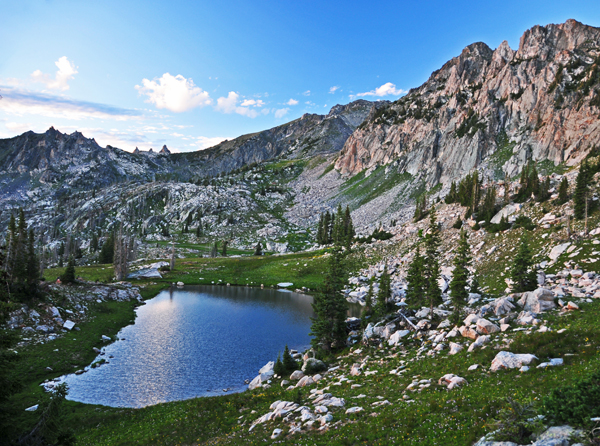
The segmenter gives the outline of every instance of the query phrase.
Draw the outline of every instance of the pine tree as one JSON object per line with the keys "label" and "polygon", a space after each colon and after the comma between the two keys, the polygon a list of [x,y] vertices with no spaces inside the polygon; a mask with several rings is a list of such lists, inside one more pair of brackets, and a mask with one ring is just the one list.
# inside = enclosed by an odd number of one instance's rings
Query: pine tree
{"label": "pine tree", "polygon": [[321,212],[317,228],[317,233],[316,238],[317,244],[322,245],[323,245],[324,237],[324,214],[322,213]]}
{"label": "pine tree", "polygon": [[424,299],[425,282],[424,277],[424,264],[425,260],[420,251],[420,247],[418,244],[417,246],[414,257],[407,272],[407,280],[408,284],[406,292],[406,297],[411,307],[416,308],[422,306]]}
{"label": "pine tree", "polygon": [[558,205],[562,205],[568,201],[568,187],[569,187],[567,178],[563,177],[559,187],[557,203]]}
{"label": "pine tree", "polygon": [[430,216],[429,227],[425,239],[425,252],[424,271],[425,283],[424,287],[425,291],[425,296],[430,306],[430,315],[433,316],[433,307],[442,302],[441,295],[441,290],[438,281],[440,276],[439,257],[439,248],[441,244],[441,237],[439,227],[436,218],[435,208],[432,208]]}
{"label": "pine tree", "polygon": [[6,261],[6,271],[8,275],[9,280],[12,281],[16,258],[16,254],[18,250],[18,236],[16,227],[16,223],[15,219],[14,214],[11,214],[8,229],[8,249]]}
{"label": "pine tree", "polygon": [[347,302],[342,293],[347,280],[346,273],[343,263],[343,256],[340,248],[336,246],[331,254],[323,286],[318,294],[316,294],[312,305],[315,316],[311,318],[312,322],[311,328],[312,344],[315,349],[323,349],[327,354],[335,347],[341,347],[344,343],[346,336],[346,326],[345,322],[347,310]]}
{"label": "pine tree", "polygon": [[328,244],[332,243],[332,220],[331,215],[328,210],[324,215],[323,230],[323,242],[325,242],[321,244]]}
{"label": "pine tree", "polygon": [[16,282],[25,282],[27,279],[27,246],[28,238],[27,225],[22,207],[19,211],[19,217],[15,241],[14,250],[12,254],[13,260],[12,280]]}
{"label": "pine tree", "polygon": [[588,164],[584,161],[581,165],[576,181],[576,185],[573,198],[574,204],[574,217],[580,220],[585,217],[586,209],[586,203],[588,199],[588,194],[589,182],[591,178],[590,171]]}
{"label": "pine tree", "polygon": [[70,256],[69,259],[66,269],[62,276],[60,278],[61,282],[65,284],[74,283],[75,283],[75,278],[76,274],[75,267],[75,262],[73,256]]}
{"label": "pine tree", "polygon": [[537,288],[537,276],[536,272],[533,268],[533,259],[531,251],[526,234],[521,237],[519,248],[516,256],[515,256],[511,270],[511,278],[513,283],[512,288],[512,292],[521,292],[532,291]]}
{"label": "pine tree", "polygon": [[112,264],[114,259],[114,235],[115,234],[111,233],[104,242],[100,251],[98,263],[102,264]]}
{"label": "pine tree", "polygon": [[467,288],[469,276],[469,272],[468,268],[471,263],[470,248],[468,242],[468,234],[463,230],[461,230],[460,237],[457,249],[457,252],[453,262],[454,267],[453,276],[449,286],[451,291],[451,297],[454,307],[454,314],[453,318],[455,323],[459,321],[461,311],[468,299],[468,293]]}
{"label": "pine tree", "polygon": [[287,343],[284,350],[282,365],[286,373],[290,373],[298,369],[298,363],[293,359],[288,348]]}
{"label": "pine tree", "polygon": [[348,205],[346,207],[344,218],[344,227],[345,245],[348,250],[350,250],[352,242],[356,234],[351,216],[351,213]]}
{"label": "pine tree", "polygon": [[452,180],[449,193],[447,194],[445,198],[445,202],[448,204],[455,203],[457,200],[457,190],[456,183]]}
{"label": "pine tree", "polygon": [[261,256],[263,255],[262,246],[261,242],[259,241],[255,247],[254,254],[252,255],[257,256]]}
{"label": "pine tree", "polygon": [[469,291],[469,293],[481,294],[480,285],[479,280],[477,275],[475,275],[472,279]]}
{"label": "pine tree", "polygon": [[227,257],[227,247],[228,241],[224,240],[222,243],[222,250],[221,254],[223,257]]}
{"label": "pine tree", "polygon": [[34,233],[32,228],[29,232],[29,235],[27,249],[27,269],[26,274],[27,282],[31,285],[36,285],[38,281],[40,276],[39,263],[38,258],[36,254],[35,247],[35,238]]}
{"label": "pine tree", "polygon": [[381,276],[380,283],[379,291],[377,296],[377,300],[374,311],[376,315],[380,317],[384,316],[387,312],[387,301],[391,296],[391,288],[390,277],[387,268],[387,264],[385,264],[384,269]]}
{"label": "pine tree", "polygon": [[210,256],[213,258],[217,257],[218,249],[218,243],[219,242],[215,241],[212,247]]}
{"label": "pine tree", "polygon": [[95,252],[97,251],[99,246],[98,243],[98,238],[95,232],[92,233],[92,238],[90,244],[90,250],[91,252]]}
{"label": "pine tree", "polygon": [[279,376],[283,376],[285,373],[285,369],[281,360],[281,354],[278,354],[277,360],[274,365],[273,370],[275,374]]}

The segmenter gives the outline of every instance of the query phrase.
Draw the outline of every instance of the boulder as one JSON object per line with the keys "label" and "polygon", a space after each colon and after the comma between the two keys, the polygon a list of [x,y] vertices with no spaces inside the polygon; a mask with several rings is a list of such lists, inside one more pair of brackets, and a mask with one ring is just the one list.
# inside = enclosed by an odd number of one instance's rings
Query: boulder
{"label": "boulder", "polygon": [[468,338],[474,340],[479,336],[476,330],[468,327],[463,326],[458,329],[458,330],[462,337]]}
{"label": "boulder", "polygon": [[482,318],[480,318],[477,322],[477,328],[476,328],[478,333],[487,335],[495,333],[500,331],[500,327],[499,327],[493,323],[486,319]]}
{"label": "boulder", "polygon": [[467,352],[471,352],[478,348],[484,347],[482,346],[490,342],[490,337],[485,335],[481,335],[483,336],[479,336],[469,347]]}
{"label": "boulder", "polygon": [[551,291],[543,288],[539,288],[532,292],[524,292],[518,303],[524,310],[539,313],[555,308],[556,306],[554,302],[554,293]]}
{"label": "boulder", "polygon": [[491,367],[491,371],[497,371],[503,369],[507,369],[520,368],[524,365],[528,365],[534,360],[538,359],[537,357],[531,354],[515,354],[507,351],[503,351],[498,353],[492,362]]}
{"label": "boulder", "polygon": [[468,326],[472,324],[476,324],[479,318],[480,317],[476,314],[470,314],[465,318],[464,322],[464,326]]}
{"label": "boulder", "polygon": [[283,430],[279,428],[275,428],[271,436],[271,439],[275,439],[279,437],[283,431]]}
{"label": "boulder", "polygon": [[285,282],[281,282],[283,283],[279,283],[276,285],[280,288],[288,288],[294,285],[292,284],[294,283]]}
{"label": "boulder", "polygon": [[63,325],[63,327],[69,330],[72,330],[74,328],[75,324],[73,321],[69,320],[67,320]]}
{"label": "boulder", "polygon": [[267,373],[274,370],[274,361],[270,361],[262,367],[259,371],[260,374]]}
{"label": "boulder", "polygon": [[390,346],[397,345],[403,337],[404,337],[410,334],[410,330],[399,330],[390,336],[388,343]]}
{"label": "boulder", "polygon": [[445,375],[439,379],[438,384],[441,385],[446,385],[449,391],[456,387],[468,384],[466,380],[463,378],[453,374],[447,374]]}
{"label": "boulder", "polygon": [[290,380],[299,380],[305,376],[303,372],[300,370],[295,370],[290,376]]}
{"label": "boulder", "polygon": [[569,242],[554,246],[548,255],[548,256],[551,260],[556,261],[556,260],[561,254],[567,250],[567,248],[572,244]]}
{"label": "boulder", "polygon": [[509,297],[503,297],[498,299],[493,303],[494,313],[497,316],[502,316],[507,314],[511,312],[515,307],[511,301]]}
{"label": "boulder", "polygon": [[356,407],[352,407],[348,409],[347,409],[345,413],[347,414],[351,414],[356,413],[363,411],[363,409],[362,407],[354,406]]}
{"label": "boulder", "polygon": [[456,354],[463,350],[464,348],[462,345],[455,343],[452,342],[449,344],[450,348],[449,354],[452,355]]}
{"label": "boulder", "polygon": [[359,376],[362,372],[362,366],[359,364],[353,364],[350,371],[350,375],[353,376]]}
{"label": "boulder", "polygon": [[509,204],[500,210],[490,221],[493,224],[499,224],[503,216],[508,221],[508,217],[514,214],[519,211],[522,206],[521,204]]}
{"label": "boulder", "polygon": [[295,387],[300,388],[298,387],[303,387],[314,384],[315,383],[313,379],[309,376],[305,376],[299,380]]}

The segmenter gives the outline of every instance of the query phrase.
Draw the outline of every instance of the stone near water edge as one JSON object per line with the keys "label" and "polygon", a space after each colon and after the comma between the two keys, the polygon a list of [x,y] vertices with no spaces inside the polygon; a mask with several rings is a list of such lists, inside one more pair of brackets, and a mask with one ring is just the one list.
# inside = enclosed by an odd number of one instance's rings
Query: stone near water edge
{"label": "stone near water edge", "polygon": [[281,282],[283,283],[279,283],[276,285],[280,288],[287,288],[293,286],[293,283],[287,282]]}
{"label": "stone near water edge", "polygon": [[262,374],[270,372],[274,370],[274,361],[270,361],[262,367],[259,371],[259,374]]}
{"label": "stone near water edge", "polygon": [[305,376],[303,372],[300,370],[295,370],[290,376],[290,380],[299,380]]}
{"label": "stone near water edge", "polygon": [[179,281],[178,281],[176,285],[179,287],[183,287],[185,284],[183,282]]}
{"label": "stone near water edge", "polygon": [[75,324],[76,323],[70,320],[67,320],[63,325],[63,327],[69,330],[72,330],[74,328]]}
{"label": "stone near water edge", "polygon": [[491,367],[491,371],[497,371],[503,369],[521,368],[524,365],[529,365],[533,360],[537,360],[537,357],[531,354],[515,354],[510,352],[504,351],[500,351],[496,356],[492,362]]}

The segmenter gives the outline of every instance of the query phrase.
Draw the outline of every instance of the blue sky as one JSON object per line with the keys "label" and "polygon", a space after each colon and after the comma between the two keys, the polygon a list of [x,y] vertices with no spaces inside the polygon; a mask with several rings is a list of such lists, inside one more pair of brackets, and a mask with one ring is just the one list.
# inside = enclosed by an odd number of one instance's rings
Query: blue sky
{"label": "blue sky", "polygon": [[117,1],[3,0],[0,36],[0,137],[11,137],[30,129],[41,133],[51,126],[68,133],[78,130],[103,145],[110,144],[127,150],[159,148],[164,144],[177,151],[197,150],[240,135],[267,129],[310,113],[326,114],[334,104],[344,104],[358,98],[392,100],[424,82],[430,74],[472,42],[482,41],[495,49],[504,39],[516,50],[523,31],[537,24],[562,23],[570,17],[592,26],[600,26],[600,1],[411,1],[228,1]]}

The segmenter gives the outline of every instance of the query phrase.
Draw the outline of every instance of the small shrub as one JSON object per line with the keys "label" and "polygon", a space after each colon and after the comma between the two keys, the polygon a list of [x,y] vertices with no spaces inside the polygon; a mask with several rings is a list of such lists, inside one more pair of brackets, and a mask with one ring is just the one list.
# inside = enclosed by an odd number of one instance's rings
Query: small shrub
{"label": "small shrub", "polygon": [[499,410],[497,414],[497,419],[494,419],[489,425],[496,430],[493,435],[495,441],[508,441],[517,442],[521,444],[532,439],[532,435],[536,434],[544,429],[544,425],[538,416],[533,403],[531,400],[526,400],[523,404],[509,397],[505,399],[507,407]]}
{"label": "small shrub", "polygon": [[458,218],[453,225],[453,228],[456,229],[461,229],[461,228],[463,224],[462,220],[459,218]]}
{"label": "small shrub", "polygon": [[550,394],[544,397],[543,404],[545,414],[554,422],[558,424],[567,424],[584,425],[588,424],[591,417],[600,413],[600,371],[597,371],[588,377],[576,380],[572,385],[553,389]]}
{"label": "small shrub", "polygon": [[534,229],[535,229],[535,225],[529,217],[522,215],[521,215],[516,218],[513,228],[523,228],[530,231]]}

